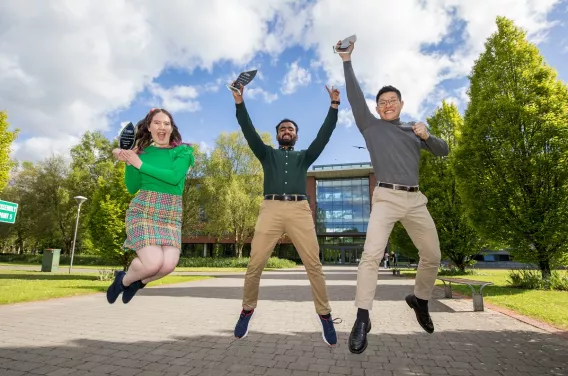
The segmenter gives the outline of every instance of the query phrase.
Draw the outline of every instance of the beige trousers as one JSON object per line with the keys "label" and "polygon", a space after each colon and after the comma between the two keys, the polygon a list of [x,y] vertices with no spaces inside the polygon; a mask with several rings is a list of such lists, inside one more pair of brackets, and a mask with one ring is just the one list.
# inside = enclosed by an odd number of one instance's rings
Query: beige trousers
{"label": "beige trousers", "polygon": [[331,313],[325,282],[325,278],[319,256],[319,246],[311,211],[308,201],[288,201],[264,200],[261,205],[251,246],[251,256],[245,277],[243,299],[243,307],[248,310],[256,308],[258,299],[260,278],[263,270],[277,242],[284,233],[291,239],[305,267],[310,283],[316,311],[320,315]]}
{"label": "beige trousers", "polygon": [[428,201],[425,195],[420,192],[409,192],[381,187],[375,187],[372,199],[372,205],[364,249],[358,269],[357,286],[355,305],[359,308],[371,310],[373,304],[378,278],[379,263],[383,256],[389,237],[396,222],[400,221],[418,250],[420,259],[415,282],[414,293],[419,299],[430,300],[441,261],[441,255],[437,231],[433,220],[426,206]]}

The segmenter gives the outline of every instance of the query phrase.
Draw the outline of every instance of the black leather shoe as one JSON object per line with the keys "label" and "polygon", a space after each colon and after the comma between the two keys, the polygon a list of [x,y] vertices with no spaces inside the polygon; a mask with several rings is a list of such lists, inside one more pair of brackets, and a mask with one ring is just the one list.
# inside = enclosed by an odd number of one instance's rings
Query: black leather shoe
{"label": "black leather shoe", "polygon": [[367,338],[367,334],[371,329],[371,324],[370,319],[367,323],[356,319],[349,337],[348,346],[351,353],[360,354],[364,352],[368,345]]}
{"label": "black leather shoe", "polygon": [[417,320],[420,325],[424,330],[430,334],[434,332],[434,325],[432,321],[427,308],[421,308],[418,303],[416,296],[412,294],[410,294],[405,297],[407,303],[415,312]]}

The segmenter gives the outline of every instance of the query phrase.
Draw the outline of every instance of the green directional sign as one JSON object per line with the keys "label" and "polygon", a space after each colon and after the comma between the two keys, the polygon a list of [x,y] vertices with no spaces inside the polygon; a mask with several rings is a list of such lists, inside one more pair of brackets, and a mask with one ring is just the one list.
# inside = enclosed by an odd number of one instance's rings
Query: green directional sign
{"label": "green directional sign", "polygon": [[14,224],[15,222],[18,206],[18,204],[16,203],[9,202],[0,200],[0,222]]}

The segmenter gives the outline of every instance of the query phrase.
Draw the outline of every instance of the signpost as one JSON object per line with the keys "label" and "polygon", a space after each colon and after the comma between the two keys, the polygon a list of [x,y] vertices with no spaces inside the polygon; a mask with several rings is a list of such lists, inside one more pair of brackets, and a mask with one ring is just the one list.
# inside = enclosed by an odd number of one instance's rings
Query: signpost
{"label": "signpost", "polygon": [[0,222],[14,224],[15,222],[18,206],[18,205],[19,204],[6,201],[4,201],[0,200]]}

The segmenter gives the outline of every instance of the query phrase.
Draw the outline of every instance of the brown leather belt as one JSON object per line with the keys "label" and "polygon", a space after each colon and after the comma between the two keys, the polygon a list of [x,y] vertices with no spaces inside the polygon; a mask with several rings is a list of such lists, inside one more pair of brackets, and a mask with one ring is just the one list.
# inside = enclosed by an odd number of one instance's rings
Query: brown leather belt
{"label": "brown leather belt", "polygon": [[415,192],[419,191],[419,186],[410,186],[394,184],[384,183],[379,183],[378,186],[391,189],[400,190],[411,192]]}

